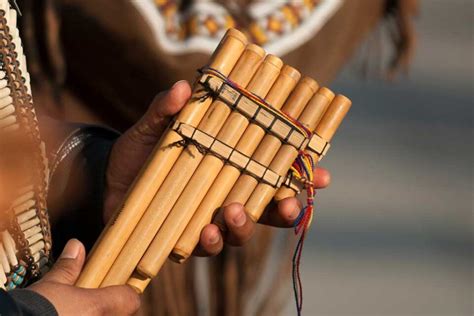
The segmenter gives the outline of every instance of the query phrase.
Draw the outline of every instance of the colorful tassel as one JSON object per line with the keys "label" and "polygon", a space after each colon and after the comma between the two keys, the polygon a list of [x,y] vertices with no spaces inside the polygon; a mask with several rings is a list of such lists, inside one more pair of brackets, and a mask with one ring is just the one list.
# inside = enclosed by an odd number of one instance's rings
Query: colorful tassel
{"label": "colorful tassel", "polygon": [[300,152],[299,155],[291,167],[291,171],[294,177],[304,183],[307,193],[307,199],[306,204],[295,221],[294,226],[295,235],[299,236],[292,261],[293,286],[296,304],[297,314],[301,316],[303,301],[303,295],[302,282],[300,272],[300,265],[305,238],[312,221],[314,212],[314,199],[315,195],[314,182],[314,175],[315,163],[312,157],[304,152]]}

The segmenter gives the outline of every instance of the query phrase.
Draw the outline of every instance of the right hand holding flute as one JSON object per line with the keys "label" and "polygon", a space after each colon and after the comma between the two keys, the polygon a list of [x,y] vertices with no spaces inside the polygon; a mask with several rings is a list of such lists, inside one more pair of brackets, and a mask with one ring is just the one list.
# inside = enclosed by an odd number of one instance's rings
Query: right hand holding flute
{"label": "right hand holding flute", "polygon": [[[143,117],[120,137],[113,147],[106,172],[106,190],[104,212],[104,220],[107,222],[119,205],[129,187],[166,129],[171,118],[181,110],[191,96],[191,87],[186,81],[179,81],[169,90],[158,94]],[[217,255],[223,249],[224,243],[234,246],[242,246],[251,239],[256,224],[249,218],[241,204],[234,203],[220,209],[215,216],[213,223],[205,226],[201,233],[199,245],[194,251],[194,255],[201,256],[210,256]],[[272,202],[266,209],[259,221],[262,224],[277,227],[292,227],[294,221],[300,212],[301,204],[296,198],[291,197],[277,202]],[[315,172],[315,188],[320,189],[327,187],[330,182],[330,174],[326,169],[318,167]]]}

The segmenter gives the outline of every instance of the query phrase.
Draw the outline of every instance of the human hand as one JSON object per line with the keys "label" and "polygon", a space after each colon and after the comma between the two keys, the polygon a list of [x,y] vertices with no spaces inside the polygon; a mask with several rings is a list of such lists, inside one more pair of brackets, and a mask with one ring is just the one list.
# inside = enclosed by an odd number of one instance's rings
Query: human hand
{"label": "human hand", "polygon": [[[191,89],[188,83],[184,81],[179,81],[169,90],[158,95],[153,101],[145,115],[131,128],[124,133],[116,142],[111,152],[107,174],[107,184],[104,217],[106,221],[111,218],[113,213],[123,198],[134,179],[164,132],[172,116],[178,112],[186,103],[191,95]],[[208,224],[201,233],[200,244],[195,250],[195,255],[214,255],[220,252],[225,241],[231,245],[240,246],[250,239],[255,228],[255,224],[246,214],[243,206],[238,204],[232,204],[219,211],[216,217],[225,225]],[[280,227],[290,227],[298,215],[301,208],[299,201],[295,198],[288,198],[270,205],[264,213],[260,221],[262,224]],[[315,188],[324,188],[329,184],[330,178],[329,172],[319,167],[315,172]],[[225,235],[219,227],[226,226]]]}
{"label": "human hand", "polygon": [[182,109],[191,96],[191,87],[185,80],[176,82],[170,90],[159,93],[155,98],[142,118],[122,135],[116,142],[113,147],[110,156],[106,176],[106,186],[104,210],[104,221],[107,222],[112,216],[118,206],[122,201],[128,189],[158,142],[161,136],[165,131],[171,118]]}
{"label": "human hand", "polygon": [[84,264],[85,258],[85,249],[81,242],[75,239],[71,239],[66,245],[61,255],[50,272],[49,272],[39,281],[27,288],[30,290],[36,292],[44,297],[53,304],[59,315],[133,315],[138,309],[140,305],[140,300],[138,294],[130,287],[126,285],[108,287],[97,289],[86,289],[75,287],[74,284],[80,273]]}

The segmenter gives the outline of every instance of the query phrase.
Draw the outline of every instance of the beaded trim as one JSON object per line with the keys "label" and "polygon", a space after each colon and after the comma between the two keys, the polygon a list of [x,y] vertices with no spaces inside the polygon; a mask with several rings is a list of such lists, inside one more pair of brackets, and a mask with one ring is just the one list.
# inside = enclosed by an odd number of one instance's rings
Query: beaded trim
{"label": "beaded trim", "polygon": [[[180,54],[191,52],[212,52],[227,29],[235,27],[245,33],[257,44],[264,47],[266,51],[278,55],[283,55],[299,47],[315,36],[318,32],[342,5],[343,0],[295,0],[273,1],[255,1],[246,7],[240,7],[233,1],[228,1],[227,7],[217,1],[209,0],[193,0],[185,10],[181,10],[184,1],[174,0],[141,0],[131,2],[149,25],[158,45],[169,53]],[[242,23],[238,15],[246,16],[250,21]]]}
{"label": "beaded trim", "polygon": [[8,0],[0,0],[0,131],[4,137],[13,132],[20,131],[25,134],[34,147],[34,152],[28,158],[34,172],[30,181],[18,192],[9,210],[9,221],[7,229],[0,232],[0,287],[8,290],[25,284],[31,279],[40,277],[47,269],[50,263],[51,245],[51,237],[49,219],[46,204],[49,174],[48,163],[46,156],[45,144],[41,141],[38,123],[33,105],[29,74],[26,67],[26,62],[18,29],[16,25],[17,17],[17,12],[11,8]]}

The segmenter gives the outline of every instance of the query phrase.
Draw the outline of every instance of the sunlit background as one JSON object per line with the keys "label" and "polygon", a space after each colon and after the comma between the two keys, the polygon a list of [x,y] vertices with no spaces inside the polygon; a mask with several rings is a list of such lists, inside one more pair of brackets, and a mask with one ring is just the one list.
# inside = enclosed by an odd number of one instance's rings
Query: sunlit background
{"label": "sunlit background", "polygon": [[[395,83],[386,83],[375,80],[364,81],[356,74],[360,57],[351,62],[332,86],[335,90],[344,92],[354,100],[353,109],[333,143],[333,147],[322,165],[332,171],[333,183],[329,189],[319,192],[317,219],[306,245],[303,264],[305,315],[473,315],[472,224],[473,184],[472,172],[473,40],[473,15],[472,1],[424,0],[421,6],[421,15],[418,20],[418,50],[408,77],[401,78]],[[295,312],[292,300],[284,313],[292,316]]]}

